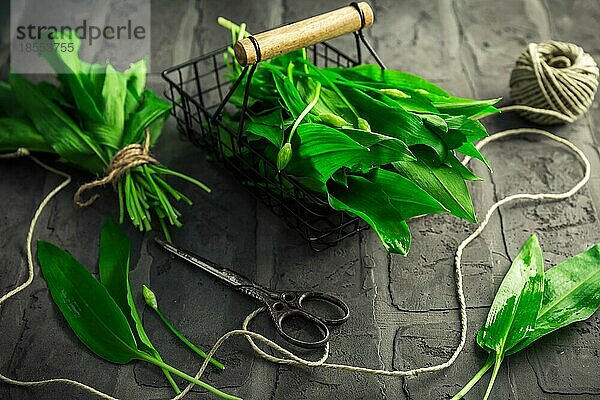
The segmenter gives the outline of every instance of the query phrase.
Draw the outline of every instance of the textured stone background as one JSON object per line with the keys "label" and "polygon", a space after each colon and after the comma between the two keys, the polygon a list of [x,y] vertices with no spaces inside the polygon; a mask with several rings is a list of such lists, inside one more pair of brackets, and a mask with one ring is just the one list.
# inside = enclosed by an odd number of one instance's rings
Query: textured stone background
{"label": "textured stone background", "polygon": [[[313,289],[335,293],[346,299],[354,312],[351,320],[334,333],[331,360],[375,368],[402,369],[442,362],[454,351],[459,331],[457,305],[455,298],[452,259],[456,247],[476,226],[445,215],[427,217],[411,222],[415,242],[408,258],[387,255],[373,232],[365,232],[328,251],[313,254],[304,242],[251,196],[222,168],[206,161],[203,154],[179,139],[172,124],[168,126],[158,147],[159,158],[172,167],[202,179],[215,190],[210,196],[178,182],[194,201],[194,207],[184,209],[184,228],[173,233],[175,241],[275,288]],[[466,253],[465,278],[470,324],[466,348],[454,366],[442,372],[405,380],[271,365],[255,357],[243,339],[228,342],[219,355],[229,368],[223,373],[211,372],[205,377],[214,384],[247,399],[448,399],[478,370],[486,355],[475,346],[474,336],[485,317],[495,290],[520,246],[530,233],[537,231],[549,266],[600,241],[598,214],[600,190],[598,133],[600,115],[597,102],[589,114],[573,125],[553,130],[575,142],[592,159],[592,181],[571,200],[555,203],[524,202],[504,208]],[[377,23],[367,35],[389,66],[422,75],[458,95],[486,98],[508,95],[508,78],[513,62],[528,42],[552,38],[577,42],[600,61],[599,33],[600,5],[596,0],[412,1],[373,1]],[[28,290],[7,302],[0,312],[0,372],[19,379],[73,377],[123,399],[162,399],[172,395],[158,369],[139,363],[116,367],[93,356],[75,337],[50,301],[44,281],[38,276]],[[139,301],[141,284],[148,282],[158,295],[164,311],[181,330],[206,349],[225,331],[239,327],[244,316],[257,304],[183,264],[172,261],[150,241],[151,236],[129,231],[133,244],[132,286]],[[347,1],[299,1],[182,0],[152,2],[153,67],[156,71],[226,44],[229,35],[214,24],[220,14],[247,23],[253,32],[345,5]],[[492,394],[494,399],[594,399],[600,397],[600,315],[561,330],[505,361]],[[560,147],[533,139],[513,139],[491,145],[485,152],[496,169],[492,177],[480,165],[475,168],[486,180],[471,187],[479,215],[495,200],[520,191],[566,190],[583,173],[574,158]],[[27,277],[24,244],[27,225],[38,202],[59,180],[25,159],[0,163],[0,246],[3,261],[0,265],[0,293],[5,293]],[[92,208],[79,210],[72,203],[74,184],[51,203],[39,222],[37,236],[61,245],[89,266],[95,266],[99,228],[106,215],[114,214],[116,198],[108,189]],[[182,346],[146,311],[142,316],[149,333],[165,358],[189,373],[196,370],[200,360]],[[27,390],[0,384],[0,399],[58,399],[91,398],[88,394],[62,384]],[[2,3],[1,21],[0,71],[6,74],[8,5]],[[490,132],[526,124],[512,114],[487,120]],[[274,336],[269,323],[264,318],[256,323],[256,329]],[[165,87],[159,75],[153,75],[149,84],[159,92]],[[353,40],[346,37],[334,43],[351,52]],[[468,398],[481,398],[486,385],[481,383]],[[90,179],[75,172],[76,185]],[[205,398],[199,391],[189,398]]]}

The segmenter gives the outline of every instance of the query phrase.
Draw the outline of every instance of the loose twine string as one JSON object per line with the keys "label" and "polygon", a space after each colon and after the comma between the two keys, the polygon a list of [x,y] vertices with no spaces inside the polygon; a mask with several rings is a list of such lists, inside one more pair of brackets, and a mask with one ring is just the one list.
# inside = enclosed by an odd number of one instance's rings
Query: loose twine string
{"label": "loose twine string", "polygon": [[107,169],[105,176],[96,180],[84,184],[79,187],[74,195],[74,202],[81,207],[86,207],[91,205],[100,197],[97,193],[85,201],[81,199],[83,193],[96,187],[103,186],[111,182],[114,188],[121,176],[131,169],[144,164],[158,164],[158,161],[150,154],[151,140],[149,129],[145,129],[145,140],[144,144],[133,143],[126,146],[117,152],[111,161]]}
{"label": "loose twine string", "polygon": [[[216,341],[195,377],[200,379],[208,366],[210,359],[226,341],[235,336],[241,335],[246,338],[255,352],[264,359],[274,363],[310,367],[318,367],[383,376],[412,377],[423,373],[440,371],[452,365],[458,357],[465,345],[467,333],[467,316],[461,263],[464,249],[481,234],[489,222],[493,214],[499,207],[517,200],[559,200],[571,197],[589,181],[591,173],[590,163],[584,152],[568,140],[541,129],[529,128],[520,128],[501,131],[480,141],[475,148],[479,150],[489,143],[506,137],[527,134],[539,135],[564,145],[579,158],[584,168],[584,176],[569,190],[562,193],[543,193],[535,194],[523,193],[511,195],[494,203],[487,211],[484,219],[475,231],[458,245],[455,257],[455,271],[456,289],[460,311],[460,322],[461,330],[459,343],[452,355],[446,362],[437,365],[408,370],[392,371],[342,364],[326,363],[329,353],[329,342],[325,347],[322,357],[318,361],[305,360],[260,334],[252,331],[248,327],[251,321],[266,309],[260,308],[249,314],[243,322],[242,329],[230,331]],[[70,176],[43,163],[33,156],[25,149],[20,149],[15,153],[0,155],[0,158],[7,158],[28,156],[36,163],[49,171],[66,178],[46,196],[36,210],[29,226],[26,245],[27,249],[28,280],[0,298],[0,306],[7,300],[27,288],[34,279],[34,269],[32,251],[32,239],[37,221],[44,208],[52,198],[71,182]],[[569,92],[574,97],[566,103],[561,99],[551,95],[543,97],[548,101],[542,108],[522,105],[515,105],[501,108],[501,111],[518,111],[529,118],[530,114],[537,113],[545,117],[556,117],[560,122],[573,121],[588,109],[583,109],[577,114],[565,113],[561,106],[568,104],[591,104],[589,91],[573,90]],[[526,53],[531,60],[532,75],[540,88],[548,93],[559,89],[549,89],[549,85],[554,85],[559,79],[548,78],[545,64],[555,68],[547,71],[567,69],[565,59],[559,58],[563,64],[556,64],[558,55],[553,54],[553,65],[548,64],[548,60],[536,50],[546,43],[538,45],[530,45]],[[63,378],[57,378],[34,381],[22,381],[0,375],[0,380],[10,384],[27,387],[39,386],[51,383],[63,383],[75,386],[105,399],[116,400],[116,398],[79,381]],[[564,53],[565,58],[573,61],[571,65],[576,67],[575,75],[581,72],[595,74],[597,81],[598,69],[589,67],[588,54]],[[260,342],[281,355],[281,358],[267,353],[255,343]],[[171,399],[181,400],[195,385],[190,383],[180,394]],[[561,49],[571,49],[557,42],[550,42],[549,46],[554,46]],[[588,68],[578,69],[578,60],[588,62]],[[560,80],[561,82],[586,81],[571,76],[571,80]],[[467,156],[463,161],[464,166],[472,159]],[[523,54],[517,63],[519,67]]]}

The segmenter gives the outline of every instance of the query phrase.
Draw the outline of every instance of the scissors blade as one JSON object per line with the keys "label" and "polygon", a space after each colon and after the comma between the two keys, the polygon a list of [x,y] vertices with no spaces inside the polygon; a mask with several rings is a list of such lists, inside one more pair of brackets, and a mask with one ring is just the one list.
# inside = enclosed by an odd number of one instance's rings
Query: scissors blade
{"label": "scissors blade", "polygon": [[228,269],[219,266],[203,258],[188,251],[173,245],[162,240],[155,236],[155,241],[166,250],[184,260],[198,267],[234,287],[238,288],[241,286],[249,285],[247,279]]}

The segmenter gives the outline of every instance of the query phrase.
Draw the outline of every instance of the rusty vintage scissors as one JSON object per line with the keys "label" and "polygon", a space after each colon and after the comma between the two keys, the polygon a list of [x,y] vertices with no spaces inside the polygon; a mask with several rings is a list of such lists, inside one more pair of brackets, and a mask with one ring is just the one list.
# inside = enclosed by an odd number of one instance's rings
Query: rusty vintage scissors
{"label": "rusty vintage scissors", "polygon": [[[349,308],[346,303],[337,297],[323,293],[311,291],[275,291],[264,287],[229,269],[221,267],[216,264],[190,252],[165,242],[159,238],[155,238],[156,242],[171,253],[200,268],[240,291],[260,301],[265,305],[278,332],[284,339],[290,343],[303,348],[317,348],[326,344],[330,338],[330,332],[327,326],[335,326],[343,324],[349,317]],[[296,319],[296,325],[300,325],[304,328],[310,328],[312,336],[309,340],[298,337],[302,332],[291,333],[291,327],[287,325],[291,319]],[[325,316],[319,312],[307,309],[306,305],[310,302],[317,302],[329,309]]]}

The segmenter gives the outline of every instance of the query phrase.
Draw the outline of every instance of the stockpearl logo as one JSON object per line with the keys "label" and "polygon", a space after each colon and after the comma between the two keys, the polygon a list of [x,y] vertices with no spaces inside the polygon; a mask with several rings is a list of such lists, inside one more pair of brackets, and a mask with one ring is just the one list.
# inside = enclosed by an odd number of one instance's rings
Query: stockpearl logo
{"label": "stockpearl logo", "polygon": [[[72,0],[11,0],[11,72],[26,74],[40,74],[53,73],[57,67],[59,73],[73,73],[72,66],[54,63],[52,68],[47,60],[50,55],[58,54],[60,59],[74,52],[85,62],[104,64],[108,61],[119,70],[126,69],[133,60],[145,59],[150,69],[150,0],[128,0],[124,1],[110,0],[104,2]],[[67,42],[60,39],[67,32],[74,33],[80,40],[81,45],[78,49],[71,41]]]}

